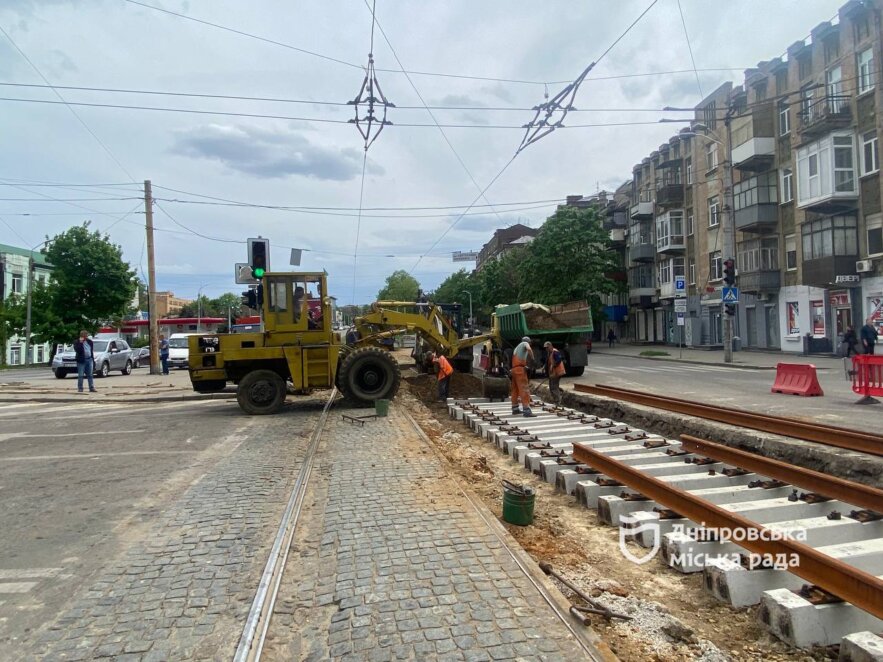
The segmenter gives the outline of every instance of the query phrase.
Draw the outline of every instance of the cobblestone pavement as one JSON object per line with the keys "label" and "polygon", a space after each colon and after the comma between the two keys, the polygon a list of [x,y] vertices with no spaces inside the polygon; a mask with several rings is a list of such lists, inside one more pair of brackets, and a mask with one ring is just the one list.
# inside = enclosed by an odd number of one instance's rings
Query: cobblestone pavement
{"label": "cobblestone pavement", "polygon": [[394,403],[390,415],[360,427],[341,421],[341,410],[332,410],[312,484],[291,551],[272,622],[264,657],[271,660],[506,660],[585,660],[585,654],[475,510],[460,494],[434,454],[420,440]]}
{"label": "cobblestone pavement", "polygon": [[140,536],[95,576],[87,591],[74,595],[56,619],[36,632],[35,641],[19,646],[17,659],[86,660],[107,657],[122,661],[207,660],[231,659],[289,493],[321,408],[321,403],[301,400],[276,417],[236,418],[237,427],[244,428],[237,446],[165,511],[154,514]]}

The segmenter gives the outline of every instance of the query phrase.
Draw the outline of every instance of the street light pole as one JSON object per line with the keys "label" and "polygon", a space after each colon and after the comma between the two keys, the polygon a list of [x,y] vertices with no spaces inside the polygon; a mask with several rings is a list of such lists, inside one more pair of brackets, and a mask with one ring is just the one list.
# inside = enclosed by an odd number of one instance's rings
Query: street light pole
{"label": "street light pole", "polygon": [[471,336],[471,331],[474,325],[473,317],[472,300],[472,296],[470,292],[465,290],[461,293],[467,294],[469,298],[469,314],[470,334]]}
{"label": "street light pole", "polygon": [[32,364],[31,355],[31,333],[32,317],[31,313],[32,307],[32,295],[34,283],[34,274],[35,266],[33,256],[33,251],[47,243],[47,239],[31,248],[29,253],[28,264],[26,304],[25,354],[25,365],[28,366]]}

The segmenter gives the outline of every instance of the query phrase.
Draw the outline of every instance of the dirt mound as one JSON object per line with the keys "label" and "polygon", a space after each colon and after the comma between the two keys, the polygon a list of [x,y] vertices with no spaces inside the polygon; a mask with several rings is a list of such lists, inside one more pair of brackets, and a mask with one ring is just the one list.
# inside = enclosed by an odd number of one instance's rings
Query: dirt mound
{"label": "dirt mound", "polygon": [[[449,396],[457,399],[475,397],[481,397],[481,381],[474,375],[465,373],[453,372],[449,388]],[[425,402],[430,402],[437,399],[437,376],[433,374],[416,374],[412,372],[409,374],[405,374],[404,379],[410,386],[413,393],[421,400]]]}

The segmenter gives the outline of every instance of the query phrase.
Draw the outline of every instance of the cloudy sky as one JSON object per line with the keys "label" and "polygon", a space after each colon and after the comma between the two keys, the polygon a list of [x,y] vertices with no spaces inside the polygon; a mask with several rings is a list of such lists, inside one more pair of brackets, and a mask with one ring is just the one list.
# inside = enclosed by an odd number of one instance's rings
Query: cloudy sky
{"label": "cloudy sky", "polygon": [[[428,291],[464,264],[451,262],[450,251],[479,249],[495,229],[519,221],[537,226],[566,195],[611,189],[629,177],[633,166],[679,128],[657,120],[685,116],[657,109],[693,105],[725,80],[741,81],[742,69],[779,55],[821,22],[832,18],[842,3],[825,0],[679,0],[699,75],[694,74],[677,0],[660,0],[595,67],[580,89],[567,125],[591,125],[558,130],[525,149],[479,198],[516,152],[535,105],[554,95],[611,45],[653,0],[514,2],[510,0],[450,0],[438,3],[377,0],[374,54],[379,84],[390,103],[387,126],[368,150],[362,187],[364,144],[347,105],[362,85],[371,39],[371,12],[365,0],[284,1],[280,0],[0,0],[0,242],[28,247],[87,218],[122,246],[125,258],[146,275],[141,182],[149,178],[154,185],[157,287],[193,298],[199,289],[211,296],[242,289],[233,283],[233,263],[245,260],[245,237],[269,237],[274,270],[288,269],[290,248],[305,249],[302,269],[329,271],[332,291],[342,303],[372,301],[392,270],[409,269]],[[60,86],[105,88],[101,91],[64,89]]]}

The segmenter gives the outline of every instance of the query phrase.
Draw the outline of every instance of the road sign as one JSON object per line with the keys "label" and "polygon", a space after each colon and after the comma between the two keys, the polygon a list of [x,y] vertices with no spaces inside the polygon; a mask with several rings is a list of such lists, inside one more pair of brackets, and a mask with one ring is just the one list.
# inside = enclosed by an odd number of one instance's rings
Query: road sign
{"label": "road sign", "polygon": [[738,288],[734,287],[722,287],[722,303],[737,303],[739,300],[739,292]]}
{"label": "road sign", "polygon": [[234,271],[235,281],[238,284],[254,284],[258,283],[258,280],[254,278],[252,270],[250,265],[246,263],[235,263],[235,267]]}
{"label": "road sign", "polygon": [[675,299],[674,304],[674,308],[675,312],[681,314],[686,313],[687,309],[687,303],[686,299]]}
{"label": "road sign", "polygon": [[681,275],[676,275],[674,283],[675,283],[675,292],[680,293],[686,293],[686,285],[685,276]]}
{"label": "road sign", "polygon": [[677,320],[677,325],[680,326],[684,326],[685,324],[685,313],[683,312],[676,312]]}

